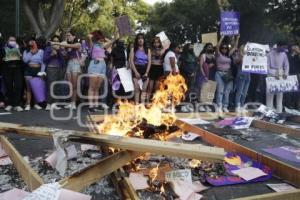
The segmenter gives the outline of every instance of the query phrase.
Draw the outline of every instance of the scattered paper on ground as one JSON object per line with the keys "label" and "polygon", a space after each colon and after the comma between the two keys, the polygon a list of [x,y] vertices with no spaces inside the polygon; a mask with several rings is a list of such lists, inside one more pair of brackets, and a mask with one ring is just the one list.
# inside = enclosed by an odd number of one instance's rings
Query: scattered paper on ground
{"label": "scattered paper on ground", "polygon": [[210,124],[210,122],[208,121],[203,120],[199,118],[182,118],[178,119],[189,124],[196,125],[203,125]]}
{"label": "scattered paper on ground", "polygon": [[257,168],[251,167],[246,167],[248,168],[244,168],[237,170],[233,170],[231,171],[232,173],[237,175],[247,181],[248,181],[264,176],[268,175],[261,170]]}
{"label": "scattered paper on ground", "polygon": [[12,164],[12,163],[11,159],[7,156],[5,157],[1,157],[0,160],[0,164],[1,166],[8,165]]}
{"label": "scattered paper on ground", "polygon": [[200,136],[194,133],[189,132],[187,133],[183,133],[182,135],[182,139],[188,141],[192,141],[199,137],[200,137]]}
{"label": "scattered paper on ground", "polygon": [[148,178],[143,175],[144,174],[134,173],[130,173],[129,178],[129,180],[135,190],[141,190],[149,188],[148,182]]}
{"label": "scattered paper on ground", "polygon": [[0,200],[23,200],[29,193],[23,190],[22,190],[15,188],[14,189],[1,193],[0,194]]}
{"label": "scattered paper on ground", "polygon": [[268,184],[266,185],[275,191],[278,192],[286,192],[296,190],[298,189],[286,183],[281,183],[279,184]]}
{"label": "scattered paper on ground", "polygon": [[0,144],[0,158],[6,156],[7,156],[7,154],[4,149],[1,143]]}
{"label": "scattered paper on ground", "polygon": [[172,181],[171,184],[173,191],[178,195],[180,200],[198,200],[202,198],[203,196],[197,193],[202,191],[208,189],[208,188],[204,186],[199,182],[194,182],[194,183],[182,181],[178,180],[180,181]]}
{"label": "scattered paper on ground", "polygon": [[165,178],[167,182],[178,181],[183,181],[187,182],[192,183],[191,169],[185,169],[183,170],[176,170],[168,172],[165,174]]}

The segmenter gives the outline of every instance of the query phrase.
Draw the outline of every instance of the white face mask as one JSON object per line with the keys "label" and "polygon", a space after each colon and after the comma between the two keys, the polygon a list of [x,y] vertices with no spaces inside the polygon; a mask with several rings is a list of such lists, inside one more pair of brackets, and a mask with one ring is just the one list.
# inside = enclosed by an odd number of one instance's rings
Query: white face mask
{"label": "white face mask", "polygon": [[8,45],[11,47],[16,47],[16,42],[14,41],[8,41]]}

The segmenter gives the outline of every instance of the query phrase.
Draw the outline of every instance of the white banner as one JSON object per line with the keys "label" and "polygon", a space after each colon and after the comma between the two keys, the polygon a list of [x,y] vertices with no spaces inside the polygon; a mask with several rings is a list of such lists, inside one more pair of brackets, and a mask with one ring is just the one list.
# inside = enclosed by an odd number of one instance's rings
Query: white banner
{"label": "white banner", "polygon": [[244,50],[245,52],[243,59],[242,71],[245,72],[261,74],[267,74],[268,70],[267,65],[267,55],[268,45],[263,45],[255,43],[247,43]]}
{"label": "white banner", "polygon": [[299,86],[298,79],[296,75],[291,75],[293,76],[288,76],[287,79],[282,79],[281,77],[278,81],[275,77],[267,77],[266,80],[267,92],[271,93],[288,92],[297,92],[299,88]]}

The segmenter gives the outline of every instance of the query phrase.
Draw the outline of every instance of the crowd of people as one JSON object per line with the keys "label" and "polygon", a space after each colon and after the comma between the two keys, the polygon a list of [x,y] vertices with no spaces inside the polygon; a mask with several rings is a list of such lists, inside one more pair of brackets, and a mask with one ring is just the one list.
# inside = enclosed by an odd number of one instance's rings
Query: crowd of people
{"label": "crowd of people", "polygon": [[[271,76],[284,79],[289,75],[300,75],[300,51],[297,45],[288,46],[284,41],[278,41],[268,54],[268,75],[251,74],[242,70],[243,57],[245,53],[245,46],[239,44],[240,35],[235,36],[228,41],[223,35],[216,46],[211,43],[207,43],[199,56],[195,56],[193,44],[189,43],[181,45],[171,42],[170,46],[165,47],[159,37],[155,37],[150,41],[146,41],[145,35],[141,33],[137,34],[133,43],[126,45],[124,40],[116,36],[114,41],[107,39],[101,31],[97,30],[91,33],[84,39],[77,39],[75,32],[69,31],[62,40],[61,36],[55,35],[47,41],[40,38],[31,38],[25,41],[19,40],[14,36],[10,36],[1,45],[1,77],[0,106],[9,112],[13,110],[18,111],[28,111],[32,109],[62,109],[58,96],[70,95],[68,102],[64,107],[68,109],[76,109],[79,102],[88,101],[89,111],[94,112],[100,109],[107,109],[113,105],[120,96],[138,103],[146,103],[151,101],[151,97],[159,87],[159,82],[163,77],[180,73],[185,78],[188,90],[184,101],[192,103],[180,108],[183,112],[206,111],[213,111],[209,105],[203,106],[194,106],[198,103],[203,103],[199,98],[203,84],[209,80],[216,82],[217,86],[215,97],[218,112],[228,112],[232,108],[239,112],[243,109],[245,102],[260,102],[274,109],[273,101],[276,94],[276,108],[278,112],[283,112],[283,106],[294,109],[300,109],[299,92],[289,93],[267,93],[265,80],[266,76]],[[121,68],[131,69],[134,92],[125,92],[123,85],[118,83],[120,79],[117,71]],[[39,78],[46,83],[45,95],[46,99],[42,102],[34,98],[34,88],[31,81],[35,78]],[[54,82],[66,81],[71,86],[67,88]],[[107,87],[108,95],[101,95],[105,89]],[[88,98],[78,96],[78,90]],[[81,74],[85,74],[84,78],[80,78]]]}

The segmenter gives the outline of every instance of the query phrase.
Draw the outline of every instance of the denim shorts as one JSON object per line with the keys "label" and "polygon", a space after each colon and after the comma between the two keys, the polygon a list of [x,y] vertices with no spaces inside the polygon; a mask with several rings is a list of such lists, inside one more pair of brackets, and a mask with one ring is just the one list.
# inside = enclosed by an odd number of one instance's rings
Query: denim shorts
{"label": "denim shorts", "polygon": [[66,73],[81,73],[81,69],[80,64],[78,60],[79,59],[70,59],[68,62],[67,66]]}
{"label": "denim shorts", "polygon": [[104,75],[105,77],[106,73],[106,64],[104,60],[91,60],[91,61],[88,68],[88,74],[100,75]]}

